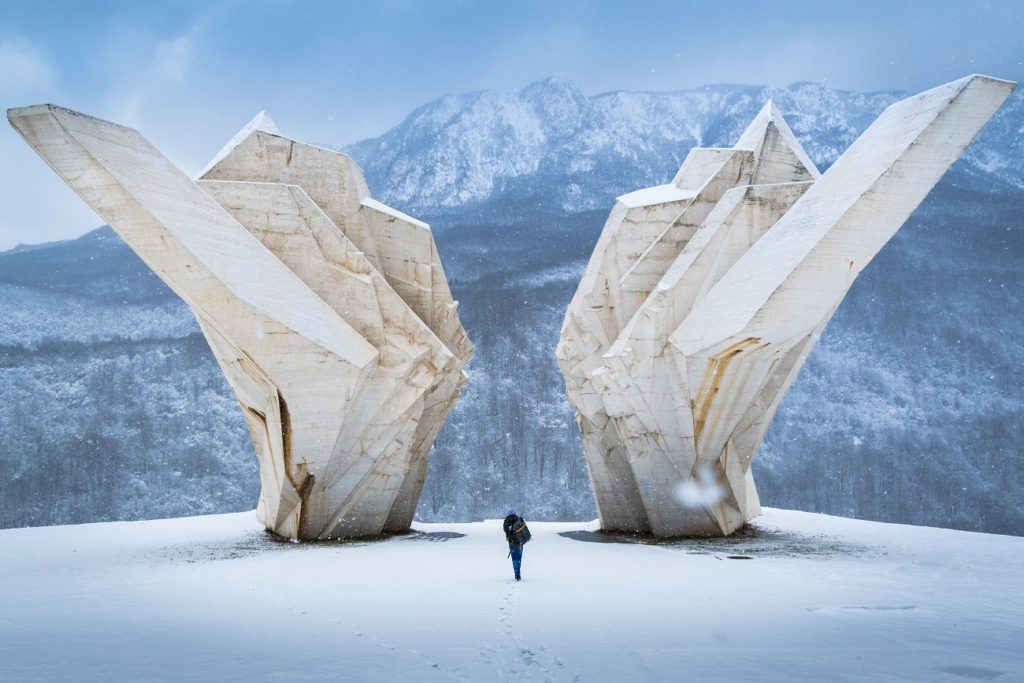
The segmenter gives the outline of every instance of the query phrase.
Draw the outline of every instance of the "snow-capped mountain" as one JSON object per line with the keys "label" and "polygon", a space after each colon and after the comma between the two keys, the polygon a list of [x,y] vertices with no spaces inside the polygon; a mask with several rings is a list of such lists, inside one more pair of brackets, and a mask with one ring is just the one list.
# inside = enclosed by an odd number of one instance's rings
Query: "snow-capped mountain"
{"label": "snow-capped mountain", "polygon": [[[668,181],[689,149],[695,146],[731,146],[765,101],[772,98],[811,157],[823,169],[831,164],[885,107],[907,94],[891,91],[864,94],[834,90],[817,83],[797,83],[785,88],[736,85],[711,85],[696,89],[666,93],[617,91],[589,97],[565,80],[547,79],[515,91],[491,91],[445,96],[413,111],[400,125],[380,137],[355,144],[346,149],[359,161],[382,200],[412,212],[438,215],[486,202],[512,199],[572,211],[607,208],[614,196],[634,188]],[[1016,93],[989,125],[961,164],[966,169],[1024,189],[1024,93]]]}

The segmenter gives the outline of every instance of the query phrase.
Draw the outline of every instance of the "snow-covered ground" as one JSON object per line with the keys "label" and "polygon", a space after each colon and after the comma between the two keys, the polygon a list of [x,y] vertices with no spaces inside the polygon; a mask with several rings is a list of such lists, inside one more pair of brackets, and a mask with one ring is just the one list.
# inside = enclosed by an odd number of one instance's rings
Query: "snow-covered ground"
{"label": "snow-covered ground", "polygon": [[374,542],[320,545],[271,541],[250,513],[143,522],[0,530],[0,680],[515,680],[612,680],[915,681],[1024,680],[1024,538],[875,523],[770,509],[757,522],[758,531],[735,539],[658,545],[598,542],[591,523],[533,523],[534,539],[525,550],[522,583],[514,583],[499,523],[417,524],[418,534]]}

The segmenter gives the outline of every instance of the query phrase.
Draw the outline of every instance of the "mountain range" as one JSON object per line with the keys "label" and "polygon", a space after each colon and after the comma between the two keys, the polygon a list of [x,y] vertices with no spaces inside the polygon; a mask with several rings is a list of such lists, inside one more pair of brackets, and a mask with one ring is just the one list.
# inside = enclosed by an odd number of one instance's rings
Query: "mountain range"
{"label": "mountain range", "polygon": [[[669,180],[692,146],[731,146],[765,100],[773,99],[818,167],[827,168],[881,111],[904,92],[852,93],[804,82],[781,88],[719,84],[671,93],[615,92],[586,97],[567,81],[550,78],[517,91],[453,94],[425,104],[384,135],[343,148],[362,165],[375,198],[430,222],[464,322],[478,350],[469,367],[471,380],[437,441],[418,517],[445,522],[497,516],[510,504],[534,519],[590,519],[595,514],[575,424],[552,355],[562,317],[615,195]],[[770,505],[876,519],[1024,535],[1022,448],[1024,441],[1024,268],[1024,98],[1019,91],[1006,104],[893,240],[862,273],[781,407],[754,467],[763,502]],[[255,504],[259,481],[242,417],[188,310],[108,228],[102,228],[79,239],[0,252],[0,434],[0,527],[248,510]]]}
{"label": "mountain range", "polygon": [[[380,188],[380,199],[410,212],[433,215],[456,213],[494,201],[514,200],[563,211],[606,210],[615,196],[631,189],[668,181],[692,146],[731,147],[766,100],[774,101],[814,162],[824,171],[888,105],[909,94],[896,91],[860,93],[833,90],[816,83],[796,83],[786,88],[734,85],[710,85],[697,89],[665,93],[616,91],[587,98],[568,81],[551,78],[514,92],[490,91],[445,96],[415,110],[401,124],[381,136],[345,148],[361,164],[372,187]],[[1024,190],[1024,97],[1019,91],[997,114],[960,164],[963,171]]]}

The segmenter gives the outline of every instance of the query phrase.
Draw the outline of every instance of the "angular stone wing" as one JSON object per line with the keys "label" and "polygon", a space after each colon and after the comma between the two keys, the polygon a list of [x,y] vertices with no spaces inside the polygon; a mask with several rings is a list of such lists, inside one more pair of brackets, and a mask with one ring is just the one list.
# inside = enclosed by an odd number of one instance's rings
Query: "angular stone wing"
{"label": "angular stone wing", "polygon": [[[462,369],[472,349],[459,322],[428,227],[371,200],[359,169],[344,155],[327,153],[281,138],[267,116],[260,114],[211,161],[211,169],[228,167],[264,136],[293,156],[314,160],[302,165],[305,187],[281,182],[191,181],[135,131],[50,105],[8,111],[10,122],[42,156],[191,307],[243,409],[260,463],[261,493],[258,515],[268,528],[295,539],[361,536],[408,528],[423,481],[426,454],[465,377]],[[398,263],[390,271],[413,301],[408,303],[379,269]],[[322,193],[320,205],[304,188],[308,186]],[[415,233],[408,245],[396,241]]]}
{"label": "angular stone wing", "polygon": [[[198,183],[334,310],[364,336],[380,352],[380,360],[362,392],[354,398],[351,408],[340,418],[343,422],[331,459],[320,466],[311,497],[318,509],[308,511],[309,535],[362,536],[379,534],[384,520],[379,515],[342,513],[357,499],[365,511],[370,505],[369,501],[388,500],[388,509],[401,484],[392,481],[410,467],[412,435],[396,438],[404,426],[414,431],[422,416],[426,396],[456,369],[456,360],[452,353],[403,301],[367,260],[300,187],[273,183],[204,181]],[[392,474],[374,481],[375,490],[367,492],[367,476],[384,468],[389,462]],[[348,479],[339,485],[344,474]]]}
{"label": "angular stone wing", "polygon": [[849,149],[707,293],[667,341],[680,372],[685,372],[694,403],[695,438],[699,463],[709,466],[723,461],[724,454],[747,467],[754,453],[735,454],[737,432],[755,417],[749,412],[751,404],[765,405],[757,432],[762,438],[787,381],[777,380],[778,368],[792,365],[796,371],[861,270],[896,232],[1011,92],[1011,83],[975,76],[936,88],[890,106]]}
{"label": "angular stone wing", "polygon": [[[616,383],[604,358],[647,301],[670,265],[674,262],[718,204],[735,187],[749,185],[760,168],[760,178],[775,183],[803,181],[819,175],[770,101],[744,132],[736,149],[692,149],[671,183],[630,193],[618,198],[567,313],[556,354],[571,400],[576,404],[591,480],[602,522],[607,528],[651,531],[650,467],[643,463],[638,468],[624,442],[637,427],[626,424],[648,414],[645,410],[630,413],[620,394],[606,389],[607,382]],[[664,461],[655,468],[671,474],[677,468]],[[685,478],[687,474],[667,475],[674,482]],[[609,422],[609,410],[623,419]]]}
{"label": "angular stone wing", "polygon": [[[603,371],[597,375],[607,415],[631,427],[619,430],[641,486],[641,494],[651,497],[646,504],[653,534],[672,535],[677,524],[674,491],[679,482],[700,476],[694,433],[701,416],[690,412],[693,395],[666,348],[665,339],[677,329],[694,305],[751,245],[757,241],[813,183],[802,182],[767,185],[750,185],[729,190],[690,239],[655,288],[602,359]],[[721,519],[738,514],[740,504],[732,499],[752,494],[745,483],[724,479],[718,483],[726,489],[722,505],[731,505],[731,510],[715,509]],[[705,511],[700,509],[687,524],[692,527]],[[719,521],[707,518],[705,525]],[[744,485],[735,491],[731,484]],[[671,513],[662,521],[663,511]]]}
{"label": "angular stone wing", "polygon": [[408,306],[437,336],[455,356],[455,363],[440,382],[424,397],[423,416],[410,440],[409,473],[394,501],[385,529],[391,531],[407,529],[412,520],[426,475],[426,459],[438,432],[466,380],[463,368],[472,353],[472,347],[458,317],[457,303],[453,300],[430,229],[427,225],[371,198],[361,171],[351,158],[342,153],[294,141],[253,126],[246,136],[237,139],[203,175],[203,179],[292,184],[302,188],[331,221],[345,234]]}
{"label": "angular stone wing", "polygon": [[[732,150],[693,150],[671,184],[623,196],[616,204],[565,318],[557,354],[571,401],[575,404],[598,508],[604,528],[650,532],[661,536],[729,534],[761,509],[749,467],[779,403],[858,273],[893,235],[1012,90],[1012,83],[975,75],[892,105],[824,175],[819,174],[772,103],[766,104]],[[680,500],[677,487],[709,479],[715,489],[700,504]]]}

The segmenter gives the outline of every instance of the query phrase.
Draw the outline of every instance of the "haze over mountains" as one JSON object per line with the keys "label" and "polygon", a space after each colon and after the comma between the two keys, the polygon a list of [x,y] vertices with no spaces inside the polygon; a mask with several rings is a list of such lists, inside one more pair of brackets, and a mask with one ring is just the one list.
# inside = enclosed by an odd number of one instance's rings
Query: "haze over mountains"
{"label": "haze over mountains", "polygon": [[[432,223],[464,324],[477,347],[469,384],[437,443],[419,515],[424,520],[464,520],[496,516],[512,503],[534,519],[589,519],[595,515],[575,426],[552,355],[562,316],[615,195],[670,179],[691,146],[730,146],[766,99],[773,98],[814,161],[824,170],[900,92],[848,93],[805,82],[782,89],[720,85],[673,93],[610,93],[586,98],[567,82],[550,78],[517,91],[448,95],[425,105],[388,133],[346,148],[364,168],[374,197]],[[782,406],[754,467],[763,502],[769,505],[904,522],[1024,534],[1022,444],[1024,440],[1024,268],[1024,95],[1017,91],[896,237],[862,274]],[[185,515],[252,508],[258,491],[255,462],[240,413],[187,308],[105,227],[77,240],[0,252],[0,434],[0,526]]]}

